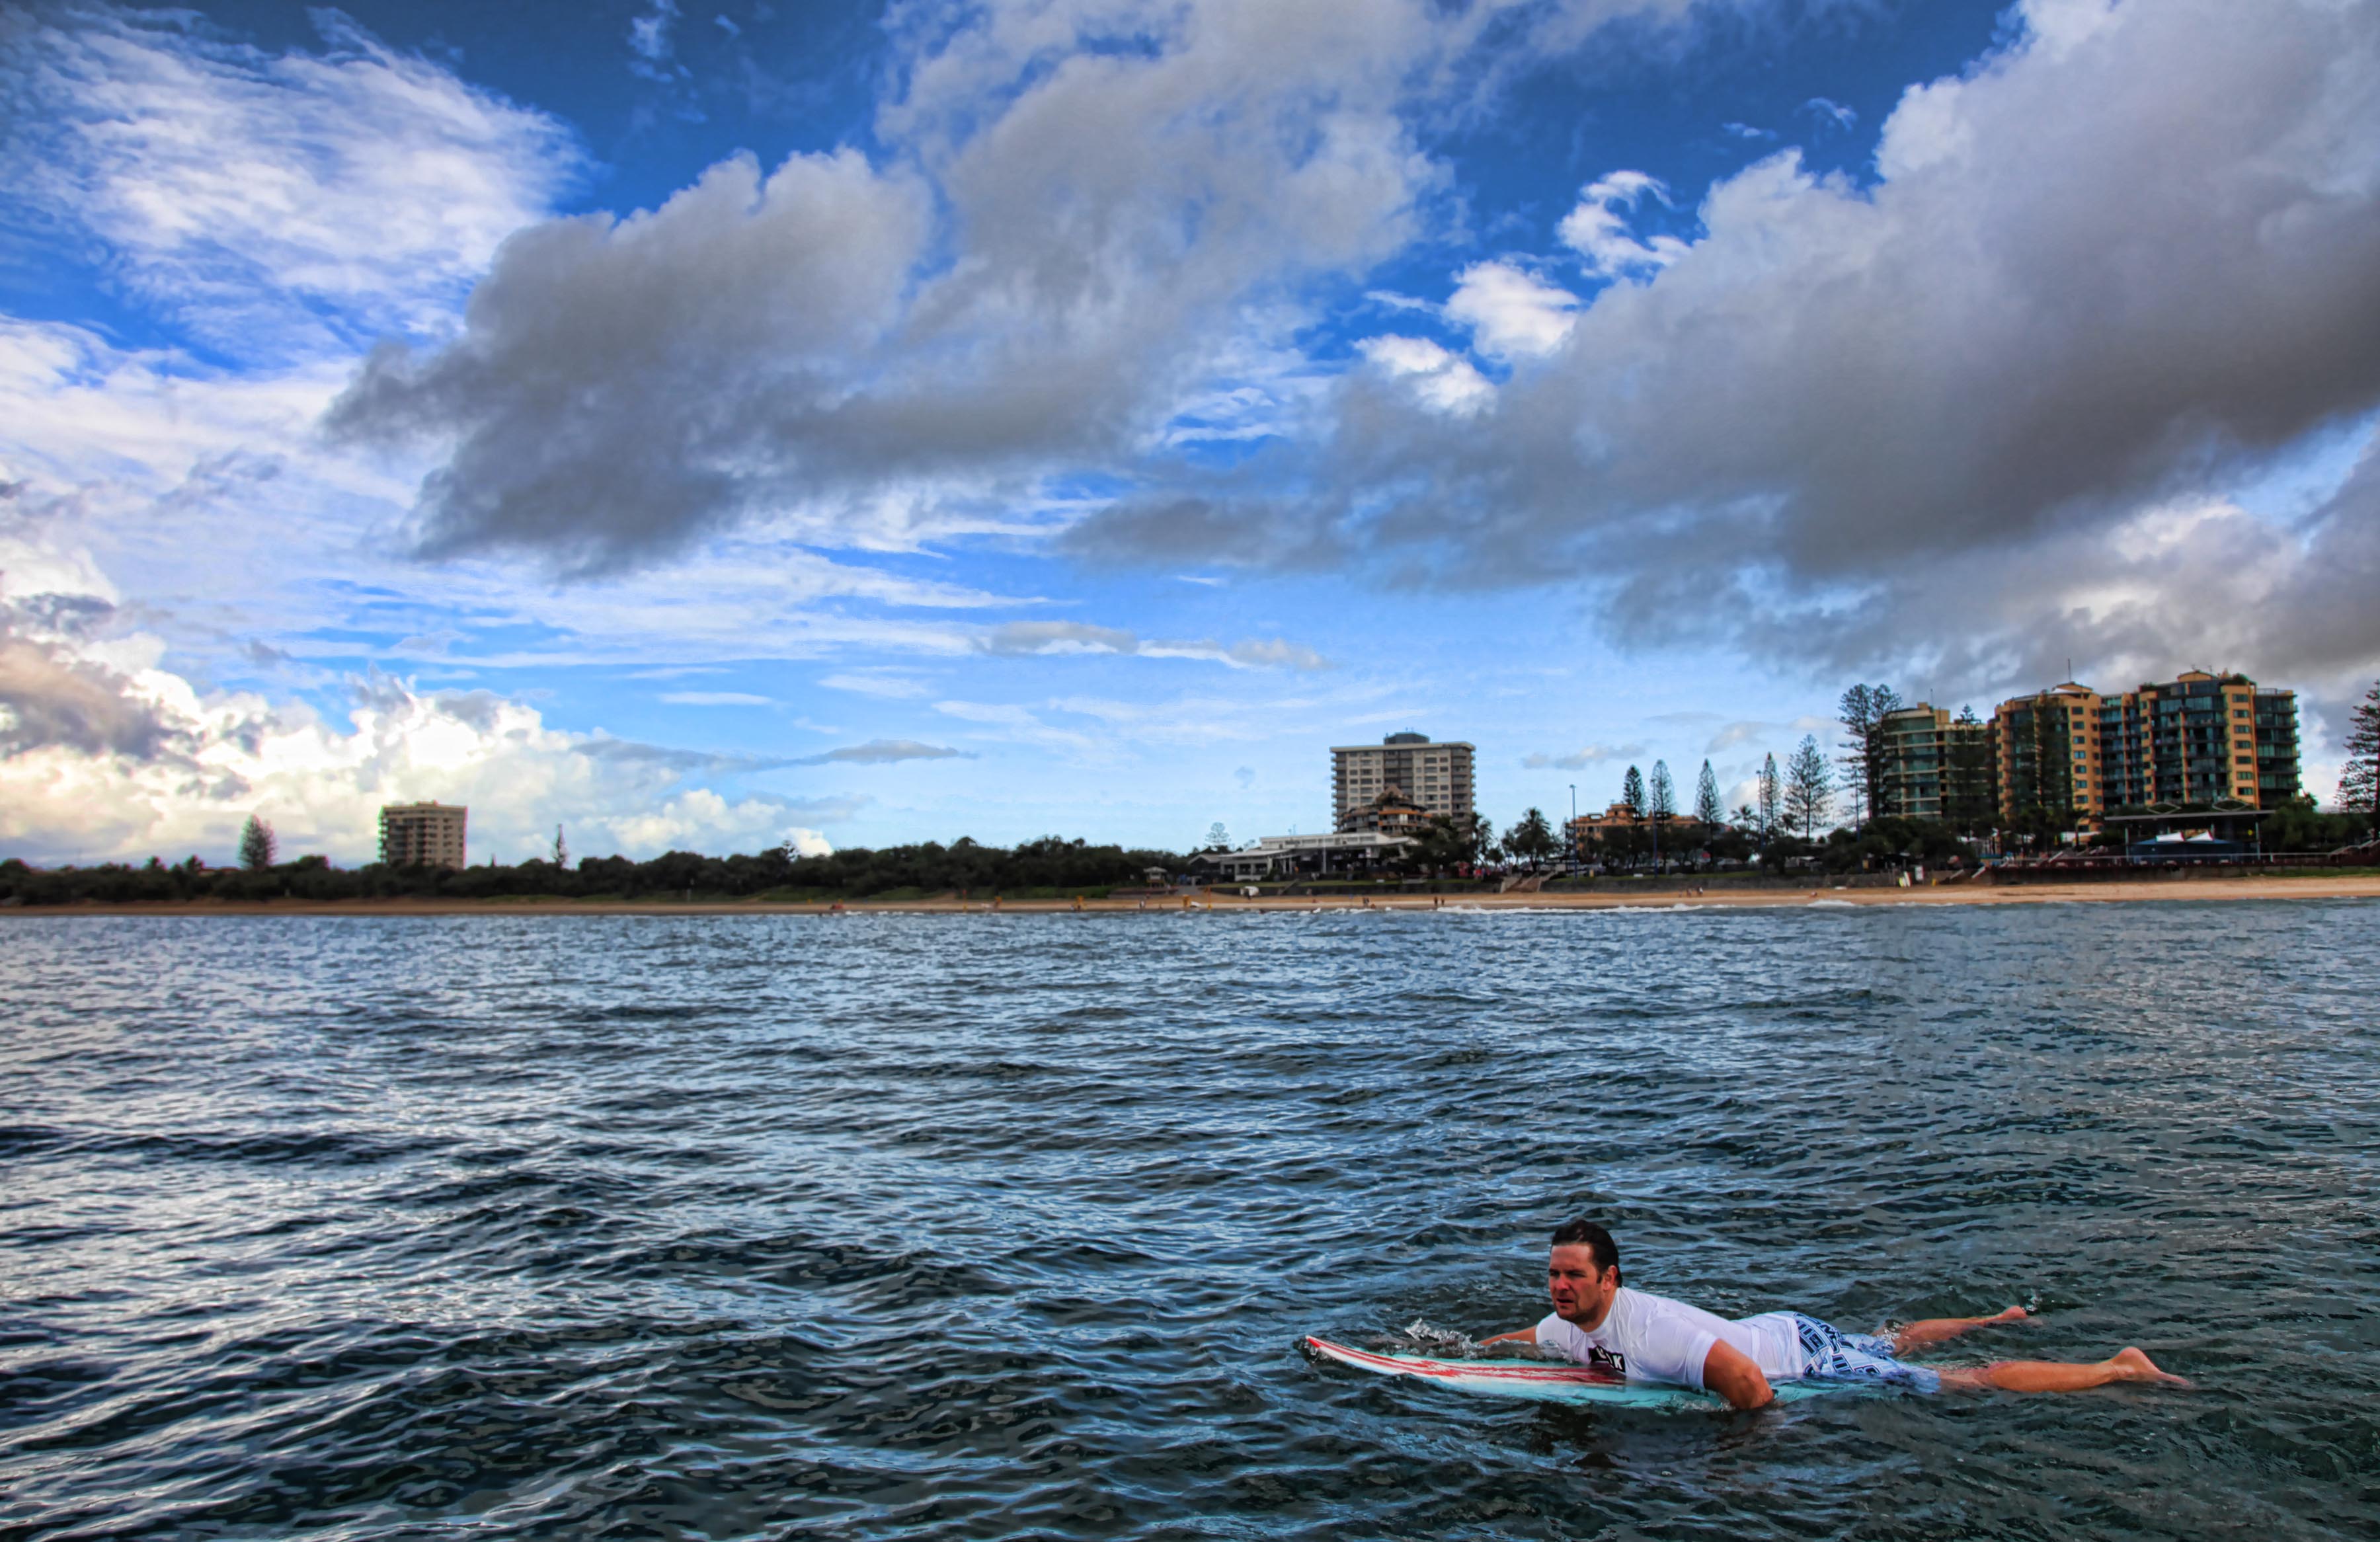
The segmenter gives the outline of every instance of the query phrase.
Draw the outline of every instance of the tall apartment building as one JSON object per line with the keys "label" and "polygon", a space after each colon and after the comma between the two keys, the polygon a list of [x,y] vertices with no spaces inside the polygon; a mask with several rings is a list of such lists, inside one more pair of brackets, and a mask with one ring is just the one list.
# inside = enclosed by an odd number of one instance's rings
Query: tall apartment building
{"label": "tall apartment building", "polygon": [[2111,810],[2158,804],[2208,806],[2226,799],[2262,808],[2286,802],[2301,791],[2297,716],[2293,691],[2259,686],[2245,675],[2194,672],[2110,697],[2072,683],[2000,704],[1993,723],[2000,811],[2007,819],[2028,807],[2072,808],[2079,825],[2091,826]]}
{"label": "tall apartment building", "polygon": [[1409,732],[1389,735],[1379,746],[1333,747],[1333,827],[1342,832],[1352,829],[1365,809],[1392,787],[1430,817],[1447,815],[1466,822],[1475,819],[1474,746],[1464,742],[1433,742],[1423,735]]}
{"label": "tall apartment building", "polygon": [[1996,710],[1993,725],[1998,807],[2004,819],[2012,820],[2026,809],[2072,810],[2079,826],[2093,823],[2106,809],[2102,786],[2101,695],[2088,687],[2070,681],[2035,694],[2003,701]]}
{"label": "tall apartment building", "polygon": [[421,802],[383,806],[379,814],[380,861],[390,866],[422,866],[460,868],[466,866],[466,842],[467,807]]}
{"label": "tall apartment building", "polygon": [[2301,788],[2296,707],[2292,690],[2259,687],[2245,675],[2192,671],[2168,683],[2142,686],[2104,704],[2101,722],[2106,802],[2110,807],[2163,803],[2202,805],[2228,798],[2259,807],[2273,807],[2297,795]]}
{"label": "tall apartment building", "polygon": [[1920,702],[1885,714],[1880,745],[1882,765],[1878,814],[1889,817],[1961,820],[1986,819],[1994,807],[1992,724],[1954,719],[1949,710]]}

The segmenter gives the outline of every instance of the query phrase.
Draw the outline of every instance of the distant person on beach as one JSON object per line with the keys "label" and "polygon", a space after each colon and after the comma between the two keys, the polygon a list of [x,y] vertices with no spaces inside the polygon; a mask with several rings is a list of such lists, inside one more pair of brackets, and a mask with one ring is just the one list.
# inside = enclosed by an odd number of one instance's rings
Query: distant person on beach
{"label": "distant person on beach", "polygon": [[1929,1367],[1907,1364],[1900,1356],[1984,1326],[2022,1320],[2028,1314],[2016,1305],[1986,1317],[1925,1319],[1908,1325],[1889,1338],[1847,1333],[1814,1317],[1792,1312],[1771,1312],[1731,1321],[1686,1304],[1623,1287],[1616,1243],[1599,1224],[1582,1220],[1566,1223],[1553,1233],[1548,1270],[1553,1312],[1535,1326],[1484,1341],[1529,1342],[1629,1381],[1676,1384],[1718,1393],[1737,1408],[1757,1408],[1772,1401],[1771,1382],[1800,1379],[1857,1380],[1930,1392],[1948,1387],[2070,1392],[2122,1381],[2189,1385],[2157,1368],[2140,1349],[2128,1347],[2102,1362],[1998,1361],[1979,1368]]}

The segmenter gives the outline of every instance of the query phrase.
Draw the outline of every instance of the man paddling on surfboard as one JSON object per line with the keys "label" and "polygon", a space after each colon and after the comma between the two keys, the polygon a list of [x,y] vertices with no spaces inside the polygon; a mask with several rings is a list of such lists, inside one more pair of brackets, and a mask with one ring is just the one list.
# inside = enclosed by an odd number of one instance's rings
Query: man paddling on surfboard
{"label": "man paddling on surfboard", "polygon": [[1947,1385],[2033,1392],[2078,1390],[2122,1381],[2189,1385],[2156,1367],[2140,1349],[2128,1347],[2105,1362],[1999,1361],[1977,1369],[1925,1367],[1905,1363],[1900,1355],[1985,1325],[2022,1319],[2027,1314],[2015,1305],[1989,1317],[1928,1319],[1911,1324],[1890,1338],[1846,1333],[1815,1318],[1793,1312],[1773,1312],[1731,1321],[1685,1304],[1622,1286],[1617,1245],[1603,1226],[1579,1220],[1554,1232],[1548,1269],[1553,1312],[1534,1327],[1484,1341],[1531,1342],[1627,1381],[1680,1385],[1718,1394],[1738,1408],[1757,1408],[1773,1401],[1772,1382],[1782,1380],[1847,1380],[1934,1391]]}

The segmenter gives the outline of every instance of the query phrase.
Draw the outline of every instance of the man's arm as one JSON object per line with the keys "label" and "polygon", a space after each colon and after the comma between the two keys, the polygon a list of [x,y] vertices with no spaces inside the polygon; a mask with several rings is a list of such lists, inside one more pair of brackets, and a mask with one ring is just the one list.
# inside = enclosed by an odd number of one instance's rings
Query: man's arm
{"label": "man's arm", "polygon": [[1704,1388],[1725,1398],[1736,1409],[1751,1409],[1767,1405],[1775,1396],[1762,1371],[1751,1358],[1723,1341],[1715,1342],[1703,1363]]}
{"label": "man's arm", "polygon": [[1534,1343],[1536,1340],[1536,1326],[1532,1325],[1523,1330],[1493,1336],[1477,1342],[1484,1343],[1492,1343],[1505,1342],[1521,1342]]}

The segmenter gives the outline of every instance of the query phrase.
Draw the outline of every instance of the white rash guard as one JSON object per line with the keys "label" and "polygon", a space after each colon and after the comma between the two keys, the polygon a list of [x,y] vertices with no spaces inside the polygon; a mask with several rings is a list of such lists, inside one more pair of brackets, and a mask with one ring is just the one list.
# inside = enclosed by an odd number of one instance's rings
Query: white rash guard
{"label": "white rash guard", "polygon": [[1678,1301],[1621,1287],[1616,1291],[1609,1313],[1596,1329],[1588,1332],[1556,1315],[1548,1315],[1534,1330],[1536,1343],[1560,1351],[1576,1363],[1621,1376],[1631,1382],[1658,1382],[1704,1389],[1704,1363],[1714,1343],[1724,1341],[1751,1359],[1771,1382],[1799,1378],[1803,1372],[1803,1355],[1793,1313],[1767,1313],[1734,1321]]}

